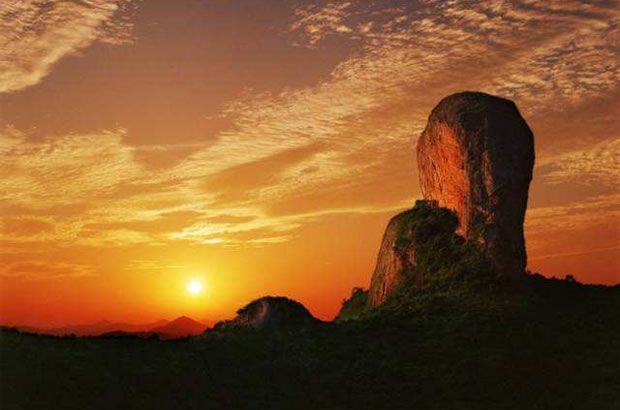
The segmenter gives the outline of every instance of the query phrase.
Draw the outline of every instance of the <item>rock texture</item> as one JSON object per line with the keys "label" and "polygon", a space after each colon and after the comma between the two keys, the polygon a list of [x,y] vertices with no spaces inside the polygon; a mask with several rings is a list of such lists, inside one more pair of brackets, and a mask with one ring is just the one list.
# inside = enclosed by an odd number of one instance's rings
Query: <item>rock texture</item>
{"label": "rock texture", "polygon": [[410,228],[408,215],[410,211],[405,211],[392,218],[388,224],[382,240],[375,269],[371,279],[371,282],[368,294],[368,302],[369,306],[377,306],[383,303],[389,294],[393,292],[402,282],[407,274],[411,272],[415,266],[415,252],[413,246],[413,242],[410,237],[412,232]]}
{"label": "rock texture", "polygon": [[343,300],[341,308],[334,320],[336,322],[359,319],[366,310],[368,306],[368,297],[369,291],[359,287],[354,287],[349,298],[344,300]]}
{"label": "rock texture", "polygon": [[[496,272],[507,275],[518,275],[523,273],[526,266],[526,253],[523,232],[523,225],[534,161],[534,136],[513,102],[479,92],[463,92],[446,97],[433,110],[417,145],[417,155],[420,184],[425,199],[419,205],[444,208],[454,212],[458,218],[457,234],[468,240],[474,240],[483,243],[487,259]],[[415,241],[410,236],[414,228],[409,209],[391,219],[384,235],[368,293],[368,307],[381,305],[416,266]]]}
{"label": "rock texture", "polygon": [[233,320],[220,322],[215,325],[214,330],[254,329],[259,330],[276,330],[288,328],[302,327],[309,326],[321,323],[321,321],[313,317],[309,311],[300,303],[285,297],[281,297],[265,296],[250,303],[243,308],[237,311],[237,315]]}
{"label": "rock texture", "polygon": [[441,206],[455,211],[459,219],[459,233],[469,240],[478,240],[485,244],[490,261],[503,274],[522,274],[526,265],[526,253],[523,232],[523,225],[534,161],[534,136],[512,101],[477,92],[463,92],[446,97],[433,110],[417,146],[417,155],[420,184],[425,199],[436,200]]}

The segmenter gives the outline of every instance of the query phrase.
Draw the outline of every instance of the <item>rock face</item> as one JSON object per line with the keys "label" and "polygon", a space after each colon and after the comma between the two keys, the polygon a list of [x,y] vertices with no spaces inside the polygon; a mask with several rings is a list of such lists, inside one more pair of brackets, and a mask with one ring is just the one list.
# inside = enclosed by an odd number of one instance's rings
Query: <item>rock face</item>
{"label": "rock face", "polygon": [[382,240],[375,269],[372,277],[368,295],[368,302],[369,306],[377,306],[383,303],[389,294],[395,290],[402,282],[407,274],[411,272],[415,266],[415,252],[413,248],[413,242],[410,237],[412,232],[409,226],[408,215],[410,211],[405,211],[392,218],[388,224]]}
{"label": "rock face", "polygon": [[215,325],[214,330],[254,329],[259,330],[276,330],[288,328],[303,327],[320,323],[321,321],[313,317],[309,311],[300,303],[285,297],[281,297],[265,296],[250,303],[243,308],[237,311],[237,315],[233,320],[220,322]]}
{"label": "rock face", "polygon": [[[458,219],[457,234],[468,240],[477,241],[484,245],[486,257],[494,271],[504,275],[520,275],[526,267],[526,253],[523,232],[523,225],[534,161],[534,136],[512,101],[477,92],[463,92],[446,97],[433,110],[417,145],[417,155],[420,184],[425,200],[420,202],[420,206],[453,211]],[[386,299],[416,267],[416,240],[410,236],[416,228],[412,217],[415,208],[395,216],[389,223],[384,235],[368,293],[368,307],[381,305]]]}
{"label": "rock face", "polygon": [[501,273],[515,275],[523,272],[526,265],[526,253],[523,232],[523,225],[534,161],[534,136],[512,101],[477,92],[463,92],[446,97],[433,110],[417,146],[417,155],[420,185],[425,199],[436,200],[439,206],[454,210],[459,218],[458,233],[470,240],[479,240],[486,246],[488,259]]}
{"label": "rock face", "polygon": [[368,290],[358,287],[354,287],[350,297],[344,300],[338,314],[334,319],[336,322],[359,319],[366,309],[368,305]]}

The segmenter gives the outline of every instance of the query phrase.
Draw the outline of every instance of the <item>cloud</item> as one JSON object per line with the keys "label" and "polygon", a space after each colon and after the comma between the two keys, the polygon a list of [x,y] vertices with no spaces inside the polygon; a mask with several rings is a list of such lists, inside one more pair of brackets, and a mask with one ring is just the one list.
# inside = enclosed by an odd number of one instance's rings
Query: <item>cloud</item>
{"label": "cloud", "polygon": [[528,234],[538,234],[583,229],[584,227],[608,224],[613,228],[615,221],[620,220],[620,193],[616,192],[608,195],[604,195],[588,198],[578,201],[562,205],[528,209],[526,216],[525,229]]}
{"label": "cloud", "polygon": [[[604,1],[595,3],[572,0],[561,0],[541,2],[527,1],[518,2],[501,0],[467,2],[428,0],[419,4],[398,2],[330,2],[321,7],[311,6],[297,10],[297,20],[290,26],[293,32],[302,34],[297,43],[315,47],[328,36],[340,36],[360,42],[360,52],[337,69],[342,75],[359,76],[366,81],[391,83],[404,89],[439,78],[441,89],[452,82],[462,88],[473,87],[518,99],[532,109],[541,109],[548,100],[559,97],[572,100],[603,93],[616,87],[619,71],[616,57],[618,50],[617,34],[614,28],[620,16],[617,1]],[[350,27],[350,31],[338,30],[342,26]]]}
{"label": "cloud", "polygon": [[[308,45],[314,46],[324,39],[330,32],[341,33],[353,33],[354,29],[342,23],[346,15],[347,11],[351,6],[352,2],[343,2],[339,3],[330,3],[318,9],[315,5],[295,10],[296,20],[290,27],[292,31],[302,30],[306,36]],[[373,23],[360,28],[359,30],[363,32],[368,32]]]}
{"label": "cloud", "polygon": [[579,257],[591,262],[585,264],[582,274],[589,275],[598,275],[604,272],[595,272],[591,270],[603,268],[612,272],[617,269],[613,264],[607,266],[601,265],[600,260],[592,254],[617,251],[620,240],[620,232],[617,222],[620,218],[620,194],[615,192],[610,194],[584,198],[580,200],[560,205],[528,209],[524,228],[529,262],[539,266],[544,260],[553,259],[558,263],[562,263],[560,258]]}
{"label": "cloud", "polygon": [[[2,162],[0,168],[1,214],[12,217],[4,219],[0,239],[20,243],[53,243],[57,246],[79,245],[84,246],[117,246],[149,243],[158,244],[157,236],[139,230],[124,222],[137,222],[138,228],[142,222],[163,219],[168,209],[161,206],[171,193],[164,190],[170,186],[161,183],[157,176],[147,170],[134,159],[134,148],[123,144],[124,130],[106,131],[84,135],[68,135],[37,141],[10,127],[6,127],[0,137],[0,155]],[[95,230],[93,224],[107,224],[115,224]],[[133,192],[128,193],[128,184],[136,187]],[[116,194],[120,190],[126,190],[120,199]],[[153,185],[157,188],[157,192],[150,192]],[[176,226],[173,221],[167,221],[172,227]]]}
{"label": "cloud", "polygon": [[620,139],[611,139],[603,141],[585,149],[570,152],[560,155],[545,163],[540,168],[539,172],[546,181],[551,184],[568,183],[575,183],[589,185],[602,185],[612,187],[616,187],[620,186]]}
{"label": "cloud", "polygon": [[214,245],[232,247],[274,244],[285,242],[296,237],[296,235],[289,233],[305,224],[318,221],[325,217],[335,215],[366,215],[398,211],[408,207],[404,202],[395,206],[377,207],[363,207],[323,209],[318,211],[280,216],[272,216],[261,214],[259,210],[246,210],[250,212],[256,212],[255,217],[245,222],[225,223],[212,223],[208,221],[200,221],[179,231],[170,234],[171,239],[191,242],[203,245]]}
{"label": "cloud", "polygon": [[133,149],[121,143],[125,130],[102,132],[84,135],[70,135],[48,139],[43,141],[31,142],[25,135],[7,126],[0,136],[0,155],[3,159],[0,169],[0,198],[5,204],[24,205],[33,208],[43,208],[55,205],[64,205],[86,201],[109,192],[121,183],[132,181],[145,174],[143,170],[132,158]]}
{"label": "cloud", "polygon": [[199,241],[201,245],[205,245],[218,246],[228,248],[249,248],[247,247],[260,248],[266,246],[289,242],[289,241],[297,236],[294,235],[282,235],[278,236],[268,236],[245,240],[232,238],[233,237],[213,237]]}
{"label": "cloud", "polygon": [[559,258],[563,258],[569,256],[577,256],[593,254],[620,250],[620,246],[612,246],[610,247],[598,248],[578,250],[570,252],[563,252],[547,254],[537,256],[533,258],[529,258],[529,261],[535,261],[545,259]]}
{"label": "cloud", "polygon": [[2,231],[8,234],[30,235],[34,235],[45,232],[50,232],[54,230],[53,224],[46,220],[33,218],[5,218],[1,223]]}
{"label": "cloud", "polygon": [[252,195],[253,191],[264,187],[267,185],[277,185],[280,181],[282,174],[286,172],[296,165],[302,163],[316,154],[321,152],[322,147],[318,144],[309,144],[301,147],[288,149],[258,160],[245,162],[241,164],[233,166],[217,173],[209,175],[204,179],[202,188],[208,192],[218,192],[219,195],[228,194],[226,200],[230,201],[230,196]]}
{"label": "cloud", "polygon": [[151,260],[137,259],[133,259],[128,261],[126,268],[126,270],[131,271],[140,271],[144,270],[149,271],[163,270],[167,271],[171,270],[186,269],[188,266],[181,264],[173,264],[156,262]]}
{"label": "cloud", "polygon": [[132,0],[100,0],[74,1],[52,0],[47,1],[29,0],[7,0],[0,3],[0,81],[0,93],[16,91],[36,84],[49,74],[55,64],[63,57],[74,54],[97,41],[117,45],[129,42],[132,26],[124,14],[132,5]]}
{"label": "cloud", "polygon": [[93,267],[89,265],[65,263],[59,262],[50,262],[35,260],[8,263],[0,267],[0,276],[8,277],[21,278],[32,280],[52,279],[66,277],[70,277],[74,278],[94,275],[95,271]]}
{"label": "cloud", "polygon": [[157,235],[151,235],[147,233],[130,229],[105,229],[97,230],[81,229],[78,235],[72,243],[81,246],[88,246],[98,248],[136,245],[147,244],[153,246],[163,245],[164,243],[157,240]]}

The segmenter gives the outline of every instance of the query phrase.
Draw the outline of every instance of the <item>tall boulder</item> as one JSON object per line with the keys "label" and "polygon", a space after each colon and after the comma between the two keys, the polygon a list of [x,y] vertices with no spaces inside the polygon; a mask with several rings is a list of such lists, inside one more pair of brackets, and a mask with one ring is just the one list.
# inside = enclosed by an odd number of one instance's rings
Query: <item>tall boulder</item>
{"label": "tall boulder", "polygon": [[[481,243],[493,270],[503,275],[514,276],[524,272],[526,265],[526,255],[523,226],[534,162],[534,136],[512,101],[478,92],[463,92],[446,97],[432,110],[427,125],[418,142],[417,157],[420,184],[425,201],[419,201],[414,208],[393,217],[386,228],[367,295],[368,307],[380,306],[406,279],[421,280],[420,257],[416,251],[429,238],[414,235],[424,218],[419,216],[432,209],[432,214],[445,215],[446,227],[426,229],[430,235],[443,230],[449,234],[456,229],[457,238]],[[449,215],[456,215],[456,219],[450,219]],[[448,263],[460,263],[451,259]]]}
{"label": "tall boulder", "polygon": [[488,258],[497,270],[504,274],[515,275],[523,272],[526,265],[526,252],[523,231],[523,226],[534,162],[534,135],[512,101],[478,92],[463,92],[447,96],[432,110],[427,125],[418,142],[417,153],[420,186],[425,199],[438,201],[439,206],[454,210],[459,220],[458,233],[470,240],[480,240],[485,246]]}

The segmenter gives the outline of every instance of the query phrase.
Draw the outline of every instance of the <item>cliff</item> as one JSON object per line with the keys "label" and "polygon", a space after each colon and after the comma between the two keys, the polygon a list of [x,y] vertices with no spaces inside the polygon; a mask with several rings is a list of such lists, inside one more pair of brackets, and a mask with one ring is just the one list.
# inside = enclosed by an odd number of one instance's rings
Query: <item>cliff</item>
{"label": "cliff", "polygon": [[[524,273],[527,262],[523,226],[534,162],[534,136],[512,101],[478,92],[463,92],[446,97],[433,109],[417,145],[417,157],[420,186],[425,200],[419,204],[423,209],[416,214],[416,207],[392,218],[385,231],[368,293],[368,307],[379,306],[409,278],[414,282],[438,270],[431,265],[420,267],[420,249],[425,249],[427,255],[450,254],[451,263],[464,265],[457,257],[472,256],[475,252],[469,250],[462,252],[460,241],[466,241],[480,249],[491,272],[499,276],[516,277]],[[454,233],[448,215],[430,212],[431,208],[443,209],[454,216]],[[432,218],[444,218],[447,224],[432,227]],[[453,235],[449,240],[437,239],[442,235]],[[424,230],[425,235],[415,235]]]}
{"label": "cliff", "polygon": [[459,221],[458,233],[470,240],[477,240],[484,244],[490,261],[500,273],[512,275],[523,274],[527,262],[523,226],[534,162],[534,136],[514,103],[508,100],[478,92],[463,92],[446,97],[433,109],[427,125],[418,142],[417,155],[420,186],[425,199],[438,201],[439,206],[455,211]]}

